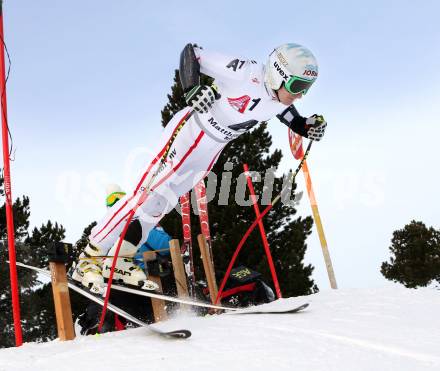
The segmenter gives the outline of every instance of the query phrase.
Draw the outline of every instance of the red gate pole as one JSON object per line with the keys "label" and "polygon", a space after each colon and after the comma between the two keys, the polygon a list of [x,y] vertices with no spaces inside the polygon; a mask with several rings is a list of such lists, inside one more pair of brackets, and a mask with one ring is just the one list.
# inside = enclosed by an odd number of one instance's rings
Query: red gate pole
{"label": "red gate pole", "polygon": [[1,39],[0,52],[0,73],[1,95],[2,127],[3,150],[4,172],[4,187],[6,202],[6,215],[9,257],[10,265],[10,272],[11,290],[13,313],[16,346],[22,346],[22,332],[20,320],[20,310],[16,264],[15,244],[14,225],[13,217],[10,167],[9,148],[8,136],[7,113],[6,85],[5,76],[5,50],[3,24],[3,0],[0,0],[0,35]]}
{"label": "red gate pole", "polygon": [[[273,261],[268,242],[264,227],[262,219],[258,223],[259,228],[263,243],[264,248],[267,256],[269,267],[271,272],[276,294],[278,298],[282,298],[281,289],[280,291],[279,283]],[[260,216],[260,212],[255,194],[255,192],[249,172],[249,168],[246,162],[243,166],[251,196],[251,198],[257,218],[261,217]]]}

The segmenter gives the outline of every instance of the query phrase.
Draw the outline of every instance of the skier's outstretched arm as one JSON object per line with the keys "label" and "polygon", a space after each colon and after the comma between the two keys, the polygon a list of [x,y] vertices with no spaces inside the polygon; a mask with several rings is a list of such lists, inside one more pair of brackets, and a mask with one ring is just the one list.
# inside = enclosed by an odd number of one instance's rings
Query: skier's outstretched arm
{"label": "skier's outstretched arm", "polygon": [[323,138],[327,124],[323,116],[315,114],[308,118],[300,116],[297,111],[293,104],[287,108],[281,113],[276,116],[280,121],[286,125],[296,133],[304,137],[308,138],[312,140],[319,141]]}

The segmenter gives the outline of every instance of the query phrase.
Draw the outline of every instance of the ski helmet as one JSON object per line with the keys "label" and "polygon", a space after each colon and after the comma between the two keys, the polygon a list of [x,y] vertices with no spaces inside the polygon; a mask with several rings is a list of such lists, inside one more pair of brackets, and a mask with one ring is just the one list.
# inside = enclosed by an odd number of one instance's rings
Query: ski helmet
{"label": "ski helmet", "polygon": [[298,44],[291,43],[287,43],[276,48],[270,55],[265,68],[265,82],[267,87],[276,91],[283,85],[290,94],[306,93],[318,76],[318,67],[316,59],[312,53],[306,48]]}

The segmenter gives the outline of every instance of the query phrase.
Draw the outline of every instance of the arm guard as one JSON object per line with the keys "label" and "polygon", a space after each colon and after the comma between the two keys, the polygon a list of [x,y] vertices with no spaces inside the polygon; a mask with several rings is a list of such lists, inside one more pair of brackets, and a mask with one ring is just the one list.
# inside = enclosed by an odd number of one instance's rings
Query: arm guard
{"label": "arm guard", "polygon": [[306,118],[299,115],[299,114],[294,105],[291,105],[281,113],[276,116],[280,121],[286,125],[296,133],[304,137],[308,138],[307,132],[308,128],[306,124]]}
{"label": "arm guard", "polygon": [[200,65],[195,54],[193,44],[187,44],[181,53],[180,58],[180,67],[179,71],[181,84],[184,92],[187,92],[195,86],[200,84]]}

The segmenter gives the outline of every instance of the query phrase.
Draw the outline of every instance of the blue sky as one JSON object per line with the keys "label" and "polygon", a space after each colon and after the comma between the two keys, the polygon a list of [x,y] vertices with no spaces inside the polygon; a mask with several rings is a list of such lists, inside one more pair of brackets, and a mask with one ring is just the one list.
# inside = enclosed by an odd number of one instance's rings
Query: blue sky
{"label": "blue sky", "polygon": [[[438,159],[440,76],[440,30],[437,23],[440,7],[436,1],[303,2],[287,1],[270,2],[230,1],[215,2],[77,1],[70,2],[6,0],[4,6],[5,37],[12,60],[12,70],[8,86],[8,111],[16,152],[12,168],[13,196],[30,195],[32,223],[38,225],[49,219],[62,223],[67,228],[67,240],[76,242],[86,224],[103,216],[104,184],[114,181],[127,188],[133,181],[142,161],[142,153],[153,144],[160,130],[160,111],[166,102],[181,49],[187,42],[196,42],[206,48],[232,55],[249,57],[264,63],[273,47],[286,42],[296,42],[308,46],[317,57],[320,65],[320,79],[297,107],[304,115],[323,113],[329,124],[325,141],[314,145],[309,163],[337,277],[341,287],[369,287],[386,284],[379,272],[380,263],[389,257],[388,247],[392,232],[414,218],[439,228],[440,215],[437,196],[439,186]],[[315,279],[323,290],[328,284],[317,235],[310,236],[307,260],[316,266]],[[274,120],[270,125],[275,147],[284,150],[283,171],[296,165],[289,153],[285,127]],[[303,203],[300,208],[301,215],[310,215],[309,204]]]}

